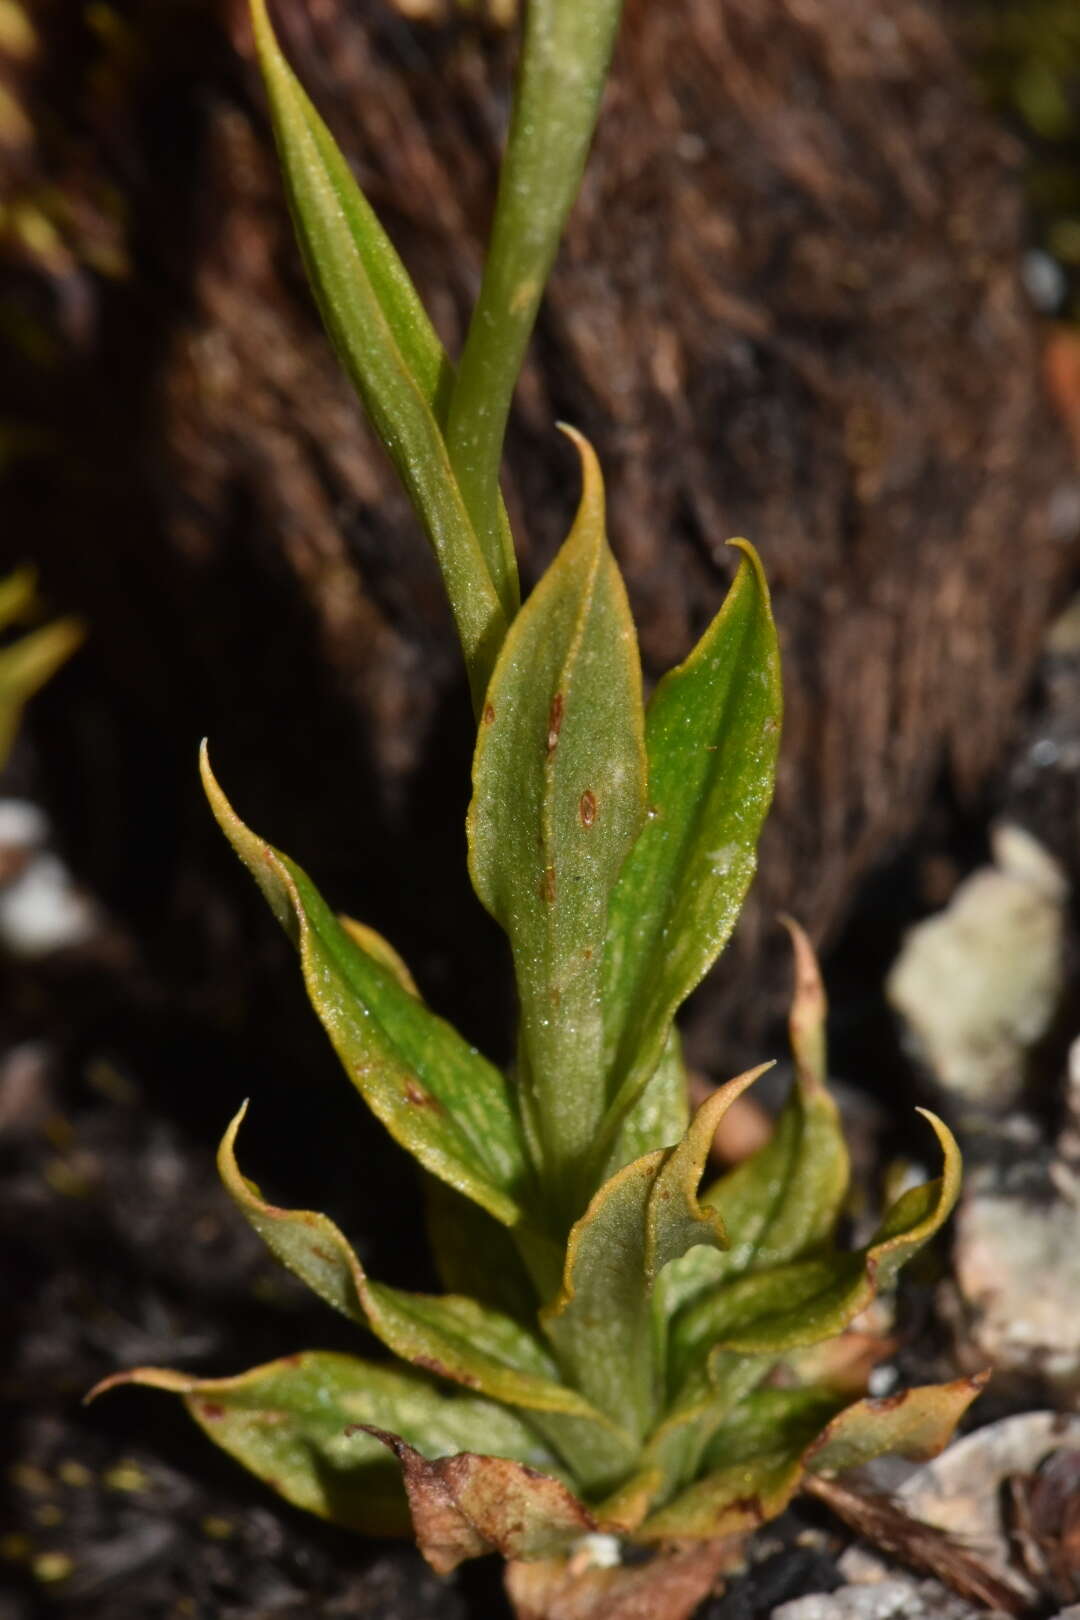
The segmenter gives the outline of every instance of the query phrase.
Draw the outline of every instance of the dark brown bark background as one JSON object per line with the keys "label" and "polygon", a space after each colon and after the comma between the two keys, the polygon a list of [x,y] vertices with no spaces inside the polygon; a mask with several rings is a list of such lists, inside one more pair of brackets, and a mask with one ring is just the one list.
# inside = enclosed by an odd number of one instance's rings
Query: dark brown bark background
{"label": "dark brown bark background", "polygon": [[[776,1003],[759,988],[777,906],[794,910],[820,939],[837,927],[863,875],[909,835],[941,774],[969,794],[998,754],[1075,550],[1075,471],[1042,393],[1037,329],[1019,284],[1022,218],[1015,149],[979,106],[937,7],[922,0],[631,0],[595,151],[541,321],[507,448],[507,492],[529,582],[551,557],[575,502],[575,466],[551,424],[565,416],[595,438],[608,476],[612,538],[626,574],[650,678],[681,656],[717,606],[732,571],[726,537],[746,533],[765,556],[784,642],[787,706],[783,768],[756,889],[736,945],[696,1013],[695,1057],[711,1064],[759,1034]],[[91,640],[35,713],[37,756],[70,859],[115,918],[114,953],[94,987],[203,1020],[249,1018],[269,945],[199,801],[192,764],[196,738],[209,733],[221,779],[251,822],[310,866],[333,898],[387,931],[412,955],[435,1000],[482,1034],[505,995],[497,943],[465,889],[460,828],[469,745],[464,685],[434,563],[319,331],[290,236],[240,0],[133,0],[103,11],[46,0],[33,9],[33,46],[8,53],[3,304],[4,560],[35,559],[53,604],[85,615]],[[475,18],[407,19],[385,0],[279,0],[282,41],[407,260],[452,352],[475,291],[512,68],[513,37]]]}

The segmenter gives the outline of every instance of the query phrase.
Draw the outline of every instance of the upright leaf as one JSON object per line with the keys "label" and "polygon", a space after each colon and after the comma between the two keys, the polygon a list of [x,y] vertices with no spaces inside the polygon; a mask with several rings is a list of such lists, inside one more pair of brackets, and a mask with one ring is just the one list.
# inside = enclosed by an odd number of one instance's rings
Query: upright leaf
{"label": "upright leaf", "polygon": [[715,1093],[698,1112],[683,1142],[673,1149],[657,1151],[625,1167],[599,1190],[569,1236],[562,1290],[540,1317],[567,1374],[598,1408],[615,1417],[641,1439],[654,1419],[658,1394],[649,1295],[663,1266],[694,1244],[726,1244],[727,1238],[719,1218],[699,1205],[696,1194],[704,1162],[720,1119],[734,1100],[763,1072],[759,1069],[743,1075]]}
{"label": "upright leaf", "polygon": [[239,819],[213,777],[204,746],[201,763],[205,789],[220,826],[257,881],[279,921],[299,949],[308,995],[351,1079],[387,1130],[429,1171],[475,1201],[503,1224],[514,1226],[524,1217],[519,1196],[527,1170],[516,1112],[504,1077],[446,1023],[426,1008],[401,978],[401,963],[383,942],[374,956],[335,917],[301,869],[250,831]]}
{"label": "upright leaf", "polygon": [[657,1067],[675,1011],[712,964],[729,937],[755,869],[757,839],[772,796],[781,716],[779,657],[767,586],[757,555],[745,541],[735,542],[745,554],[721,611],[686,661],[663,677],[648,707],[647,730],[649,816],[621,872],[611,903],[604,972],[606,1032],[612,1102],[595,1156],[601,1163],[621,1123]]}
{"label": "upright leaf", "polygon": [[768,1143],[708,1189],[702,1201],[720,1212],[733,1239],[727,1251],[698,1249],[668,1269],[662,1282],[662,1308],[667,1318],[695,1298],[746,1272],[769,1269],[814,1252],[833,1238],[848,1187],[849,1163],[838,1111],[827,1090],[824,1033],[826,1000],[814,953],[804,932],[789,920],[795,952],[796,982],[789,1023],[796,1082]]}
{"label": "upright leaf", "polygon": [[444,353],[402,264],[371,211],[334,140],[289,67],[275,39],[264,0],[251,0],[252,21],[295,229],[309,277],[325,326],[378,434],[391,457],[436,552],[465,656],[475,704],[478,708],[495,655],[518,599],[512,550],[500,540],[497,551],[486,557],[469,516],[449,460],[440,423],[452,378]]}
{"label": "upright leaf", "polygon": [[621,578],[605,538],[603,486],[595,455],[584,440],[574,433],[583,464],[583,495],[570,535],[511,627],[489,685],[475,757],[469,823],[470,867],[477,894],[511,938],[521,1010],[519,1072],[531,1134],[541,1147],[545,1188],[563,1216],[579,1214],[577,1175],[603,1115],[602,957],[610,891],[644,817],[645,771],[640,669],[635,635]]}
{"label": "upright leaf", "polygon": [[620,14],[622,0],[529,0],[507,147],[503,161],[493,227],[479,297],[471,321],[448,416],[447,440],[455,473],[480,540],[489,556],[496,555],[505,529],[500,517],[498,473],[511,399],[565,220],[578,189]]}
{"label": "upright leaf", "polygon": [[409,1511],[398,1468],[384,1448],[362,1425],[391,1428],[431,1458],[452,1454],[475,1444],[534,1468],[558,1472],[558,1461],[529,1425],[504,1406],[467,1391],[448,1389],[420,1371],[362,1361],[349,1355],[317,1351],[288,1356],[231,1378],[202,1379],[168,1369],[139,1368],[105,1379],[91,1395],[129,1382],[181,1394],[189,1411],[212,1440],[291,1503],[335,1523],[373,1535],[404,1534],[409,1528]]}

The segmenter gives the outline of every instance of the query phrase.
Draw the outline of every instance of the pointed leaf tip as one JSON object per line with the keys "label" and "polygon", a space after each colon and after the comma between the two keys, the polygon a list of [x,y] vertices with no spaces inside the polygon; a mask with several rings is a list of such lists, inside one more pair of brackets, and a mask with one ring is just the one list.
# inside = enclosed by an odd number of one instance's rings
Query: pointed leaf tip
{"label": "pointed leaf tip", "polygon": [[735,537],[727,540],[726,545],[740,552],[753,571],[758,586],[764,596],[766,603],[771,603],[771,595],[764,566],[757,548],[747,538]]}
{"label": "pointed leaf tip", "polygon": [[799,1087],[806,1096],[825,1090],[827,1078],[826,1035],[827,999],[815,951],[806,933],[795,919],[785,914],[779,919],[791,938],[794,956],[795,982],[789,1018],[789,1035]]}

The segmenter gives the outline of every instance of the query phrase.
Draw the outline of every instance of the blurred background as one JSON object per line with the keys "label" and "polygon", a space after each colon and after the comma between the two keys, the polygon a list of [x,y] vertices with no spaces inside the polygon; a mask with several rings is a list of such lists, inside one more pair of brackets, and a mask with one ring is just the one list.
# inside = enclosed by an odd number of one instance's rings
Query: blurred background
{"label": "blurred background", "polygon": [[[6,1243],[11,1532],[0,1544],[0,1615],[495,1614],[484,1572],[443,1588],[409,1554],[345,1545],[250,1487],[155,1396],[125,1393],[83,1415],[77,1399],[99,1376],[141,1359],[221,1373],[302,1345],[349,1342],[239,1231],[211,1171],[217,1133],[248,1094],[247,1154],[261,1182],[343,1220],[378,1275],[429,1285],[414,1174],[343,1086],[281,938],[205,810],[194,766],[201,736],[239,813],[308,868],[332,902],[391,937],[432,1003],[498,1058],[508,1055],[509,981],[501,941],[467,888],[462,827],[472,735],[466,689],[435,563],[321,333],[291,236],[242,0],[0,0],[0,575],[11,579],[0,648],[0,733],[11,731],[0,795],[0,1220]],[[535,337],[507,444],[506,495],[529,584],[552,557],[577,499],[574,458],[551,424],[568,419],[595,440],[608,478],[612,541],[628,582],[649,681],[684,655],[724,597],[731,534],[757,543],[772,583],[785,663],[786,719],[781,774],[755,888],[735,942],[689,1011],[688,1053],[704,1084],[780,1050],[788,968],[775,913],[790,909],[825,950],[835,1063],[867,1141],[868,1175],[921,1149],[910,1104],[932,1098],[968,1131],[998,1204],[1013,1149],[1059,1186],[1080,1154],[1080,1093],[1070,1099],[1067,1051],[1080,1026],[1075,925],[1080,825],[1080,373],[1080,14],[1071,0],[631,0],[592,158]],[[280,39],[401,252],[452,354],[476,293],[515,56],[515,0],[276,0]],[[1078,1324],[1050,1322],[1036,1351],[996,1343],[959,1255],[950,1284],[961,1330],[933,1294],[925,1341],[1000,1364],[1006,1388],[1072,1407],[1080,1371],[1060,1349]]]}

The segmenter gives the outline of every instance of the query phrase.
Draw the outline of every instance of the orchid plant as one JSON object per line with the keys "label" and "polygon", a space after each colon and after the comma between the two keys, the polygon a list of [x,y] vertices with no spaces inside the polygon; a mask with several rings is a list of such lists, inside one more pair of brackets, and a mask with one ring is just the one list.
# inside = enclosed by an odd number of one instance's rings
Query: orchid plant
{"label": "orchid plant", "polygon": [[888,1450],[923,1456],[941,1447],[980,1385],[971,1379],[868,1399],[866,1377],[885,1345],[852,1324],[944,1222],[957,1196],[960,1159],[947,1127],[928,1115],[944,1160],[941,1177],[900,1196],[861,1251],[836,1247],[849,1165],[826,1075],[823,992],[809,942],[794,924],[793,1087],[767,1146],[703,1188],[715,1128],[761,1069],[721,1085],[691,1117],[675,1014],[727,942],[754,870],[757,839],[772,793],[782,714],[778,648],[764,573],[752,546],[737,539],[738,568],[724,604],[689,657],[660,681],[647,705],[628,597],[606,535],[602,475],[589,443],[568,428],[581,462],[581,502],[564,546],[521,606],[514,544],[497,482],[506,419],[539,300],[584,164],[618,20],[619,0],[530,0],[490,248],[476,310],[455,373],[401,263],[277,44],[263,0],[252,0],[254,31],[296,230],[325,325],[408,492],[439,561],[464,655],[478,730],[467,832],[472,885],[510,940],[520,1013],[515,1063],[505,1075],[425,1005],[406,966],[387,940],[329,907],[304,871],[242,823],[202,758],[205,788],[218,821],[297,949],[309,997],[356,1090],[429,1179],[432,1241],[445,1294],[412,1294],[371,1280],[346,1238],[324,1214],[272,1205],[236,1163],[242,1108],[221,1142],[219,1170],[240,1211],[285,1265],[390,1351],[394,1361],[307,1350],[229,1378],[142,1367],[110,1378],[176,1392],[210,1437],[287,1499],[341,1524],[377,1534],[411,1530],[436,1571],[495,1549],[510,1560],[509,1588],[520,1615],[606,1615],[644,1598],[657,1617],[687,1615],[746,1530],[782,1510],[810,1472],[835,1473]]}

